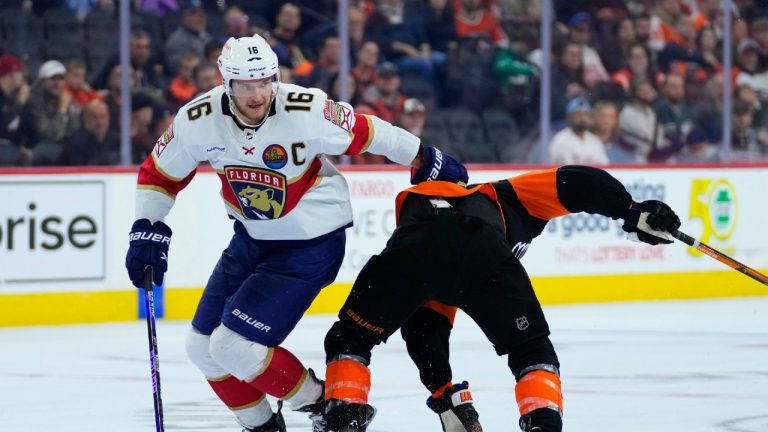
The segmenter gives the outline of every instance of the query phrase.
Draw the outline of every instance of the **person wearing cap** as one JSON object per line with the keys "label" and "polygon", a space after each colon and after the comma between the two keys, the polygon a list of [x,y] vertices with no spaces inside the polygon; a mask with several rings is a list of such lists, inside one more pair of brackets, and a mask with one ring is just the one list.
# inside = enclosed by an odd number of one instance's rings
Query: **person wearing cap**
{"label": "person wearing cap", "polygon": [[416,136],[421,137],[426,119],[427,111],[425,106],[419,99],[413,98],[407,98],[404,102],[402,111],[396,123],[396,124]]}
{"label": "person wearing cap", "polygon": [[574,15],[568,22],[569,32],[569,40],[581,46],[583,73],[585,84],[589,87],[594,86],[597,82],[609,80],[609,76],[596,50],[591,46],[593,18],[589,13],[581,12]]}
{"label": "person wearing cap", "polygon": [[595,135],[588,130],[591,125],[591,104],[584,96],[578,96],[569,101],[566,107],[568,126],[555,134],[550,142],[548,151],[549,157],[549,163],[561,164],[607,165],[609,161],[602,141]]}
{"label": "person wearing cap", "polygon": [[20,124],[21,114],[29,98],[30,93],[30,89],[24,80],[23,71],[23,65],[18,58],[10,54],[5,54],[0,57],[0,139],[7,139],[14,141]]}
{"label": "person wearing cap", "polygon": [[698,129],[693,129],[686,138],[686,145],[675,158],[676,162],[681,163],[714,163],[720,161],[719,152],[719,148],[710,141],[705,131]]}
{"label": "person wearing cap", "polygon": [[75,106],[71,95],[64,90],[66,69],[63,64],[55,60],[50,60],[43,63],[39,69],[37,81],[32,89],[29,101],[22,115],[23,140],[26,147],[31,148],[41,141],[47,141],[55,143],[62,143],[80,126],[79,111]]}
{"label": "person wearing cap", "polygon": [[374,86],[369,87],[363,95],[364,101],[373,107],[379,117],[389,122],[394,122],[399,116],[402,111],[406,98],[400,91],[400,86],[401,82],[398,68],[394,63],[388,62],[384,62],[378,68],[376,81]]}
{"label": "person wearing cap", "polygon": [[757,42],[752,39],[747,38],[740,41],[737,47],[737,66],[739,71],[736,77],[736,85],[741,86],[746,85],[764,95],[768,95],[768,73],[760,64],[760,48]]}
{"label": "person wearing cap", "polygon": [[175,73],[177,65],[184,54],[191,52],[195,54],[199,57],[203,57],[205,49],[206,43],[211,40],[211,36],[206,32],[207,22],[207,18],[201,0],[184,0],[180,5],[180,25],[175,31],[171,33],[165,43],[164,48],[166,56],[167,64],[172,73]]}

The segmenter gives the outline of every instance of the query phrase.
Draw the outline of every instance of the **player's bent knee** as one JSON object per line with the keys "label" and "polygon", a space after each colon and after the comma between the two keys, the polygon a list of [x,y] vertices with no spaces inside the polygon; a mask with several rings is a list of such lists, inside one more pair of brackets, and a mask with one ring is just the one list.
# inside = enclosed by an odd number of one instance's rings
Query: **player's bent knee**
{"label": "player's bent knee", "polygon": [[229,373],[219,365],[210,355],[210,336],[203,334],[191,327],[186,338],[186,351],[189,358],[202,372],[208,378],[216,378],[227,375]]}
{"label": "player's bent knee", "polygon": [[324,342],[326,354],[326,363],[330,363],[331,361],[339,356],[346,355],[357,356],[363,359],[364,364],[368,364],[370,360],[372,347],[381,342],[370,334],[361,334],[353,327],[343,321],[337,321],[327,333]]}
{"label": "player's bent knee", "polygon": [[241,380],[248,380],[252,379],[262,371],[269,352],[269,348],[265,346],[249,340],[223,325],[219,325],[213,332],[210,337],[210,344],[209,348],[210,356],[222,367],[229,373]]}
{"label": "player's bent knee", "polygon": [[542,336],[528,341],[521,345],[514,347],[508,351],[508,363],[511,370],[514,375],[518,380],[522,377],[524,369],[532,365],[543,364],[552,364],[555,368],[559,368],[559,361],[554,348],[550,340],[547,336]]}

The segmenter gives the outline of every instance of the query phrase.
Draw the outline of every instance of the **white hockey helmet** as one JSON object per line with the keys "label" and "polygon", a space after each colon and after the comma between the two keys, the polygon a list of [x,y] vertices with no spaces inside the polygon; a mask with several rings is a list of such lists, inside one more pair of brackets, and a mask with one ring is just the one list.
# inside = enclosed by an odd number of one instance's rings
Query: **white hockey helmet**
{"label": "white hockey helmet", "polygon": [[279,68],[277,56],[263,37],[255,35],[251,37],[234,38],[230,37],[224,45],[217,62],[223,81],[227,95],[231,97],[231,80],[242,80],[259,79],[274,76],[279,84]]}

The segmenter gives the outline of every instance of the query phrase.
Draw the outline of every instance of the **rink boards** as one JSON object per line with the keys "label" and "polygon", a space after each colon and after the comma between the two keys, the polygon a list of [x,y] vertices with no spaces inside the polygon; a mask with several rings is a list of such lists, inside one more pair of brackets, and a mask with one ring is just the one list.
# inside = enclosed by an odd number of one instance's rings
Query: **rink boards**
{"label": "rink boards", "polygon": [[[0,171],[0,326],[125,321],[137,319],[141,302],[135,289],[131,288],[123,267],[128,231],[134,218],[135,170]],[[659,248],[627,241],[618,221],[594,215],[577,214],[550,221],[543,234],[529,246],[523,261],[544,304],[768,295],[764,286],[679,243]],[[768,270],[768,230],[764,230],[768,206],[768,165],[658,168],[627,167],[608,170],[625,184],[636,200],[659,199],[669,203],[684,221],[681,230],[757,269]],[[167,221],[174,231],[165,286],[158,298],[165,319],[190,319],[210,270],[231,236],[231,222],[227,219],[219,193],[221,184],[214,172],[202,170],[180,195]],[[370,256],[382,248],[394,225],[394,195],[409,185],[407,171],[399,167],[372,170],[360,167],[345,170],[353,203],[355,226],[348,231],[346,256],[336,283],[322,291],[309,312],[330,313],[337,311],[355,277]],[[472,183],[505,178],[527,171],[528,167],[487,166],[471,168]]]}

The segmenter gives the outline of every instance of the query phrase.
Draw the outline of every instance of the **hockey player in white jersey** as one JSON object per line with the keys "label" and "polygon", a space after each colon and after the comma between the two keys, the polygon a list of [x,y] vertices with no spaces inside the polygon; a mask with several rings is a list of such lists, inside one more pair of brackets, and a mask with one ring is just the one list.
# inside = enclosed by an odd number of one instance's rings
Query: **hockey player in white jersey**
{"label": "hockey player in white jersey", "polygon": [[280,346],[319,292],[335,279],[343,258],[346,228],[352,226],[352,213],[346,180],[324,155],[353,155],[365,152],[380,154],[399,164],[411,166],[411,183],[437,179],[467,182],[467,172],[461,163],[431,147],[422,147],[418,138],[376,117],[356,114],[348,104],[331,101],[323,91],[279,82],[278,58],[262,37],[229,38],[217,63],[225,83],[183,106],[167,131],[159,138],[152,153],[139,168],[136,221],[132,226],[126,264],[132,283],[141,288],[144,268],[153,265],[156,284],[160,284],[167,269],[167,254],[172,230],[162,221],[173,206],[176,194],[190,182],[198,165],[208,161],[222,181],[221,196],[228,214],[234,221],[234,235],[212,273],[198,305],[186,343],[188,355],[246,431],[286,431],[280,410],[274,414],[264,394],[284,400],[292,409],[312,413],[320,408],[324,392],[323,383],[292,354]]}

